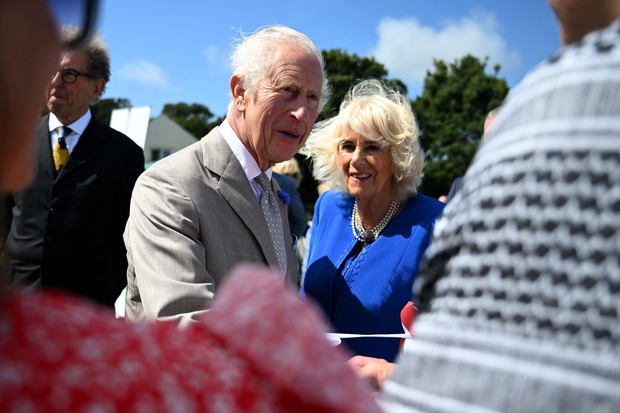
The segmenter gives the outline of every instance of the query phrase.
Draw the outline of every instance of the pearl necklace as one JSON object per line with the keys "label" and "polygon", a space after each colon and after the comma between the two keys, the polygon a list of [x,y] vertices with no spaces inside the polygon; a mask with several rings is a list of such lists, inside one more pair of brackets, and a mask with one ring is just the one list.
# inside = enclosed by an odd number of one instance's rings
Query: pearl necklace
{"label": "pearl necklace", "polygon": [[365,229],[358,211],[357,201],[355,201],[352,214],[352,230],[354,237],[365,245],[374,242],[378,237],[382,230],[385,228],[400,206],[400,202],[393,200],[387,213],[377,226],[370,230]]}

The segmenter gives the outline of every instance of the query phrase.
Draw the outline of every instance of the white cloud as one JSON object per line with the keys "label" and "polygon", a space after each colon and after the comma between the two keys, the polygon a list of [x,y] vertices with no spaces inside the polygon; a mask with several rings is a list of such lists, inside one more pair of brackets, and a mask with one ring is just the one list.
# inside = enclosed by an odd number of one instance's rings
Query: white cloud
{"label": "white cloud", "polygon": [[166,89],[172,87],[167,76],[161,68],[155,64],[142,59],[138,59],[131,63],[126,63],[119,69],[118,73],[120,77],[125,79],[134,80],[140,83]]}
{"label": "white cloud", "polygon": [[380,21],[377,28],[380,39],[370,54],[387,67],[390,77],[399,78],[409,85],[411,90],[421,88],[427,70],[433,69],[433,59],[440,59],[447,63],[452,63],[469,53],[481,59],[489,57],[487,69],[492,69],[495,64],[501,64],[500,76],[504,77],[519,72],[521,68],[521,57],[518,52],[508,49],[505,41],[499,33],[499,25],[493,13],[478,12],[456,21],[445,22],[440,29],[421,25],[414,17],[399,19],[385,18]]}
{"label": "white cloud", "polygon": [[223,71],[227,72],[230,70],[229,65],[229,57],[227,51],[223,51],[216,46],[211,46],[207,47],[204,51],[204,55],[206,59],[209,69],[219,72]]}

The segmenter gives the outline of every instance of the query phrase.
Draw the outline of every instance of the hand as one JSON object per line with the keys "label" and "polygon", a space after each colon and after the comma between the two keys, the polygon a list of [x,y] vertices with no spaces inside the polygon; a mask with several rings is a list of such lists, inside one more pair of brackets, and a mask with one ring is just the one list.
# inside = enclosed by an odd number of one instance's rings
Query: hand
{"label": "hand", "polygon": [[347,361],[347,363],[356,373],[359,377],[369,382],[375,389],[380,390],[384,382],[391,377],[397,364],[388,362],[386,360],[377,358],[362,356],[354,356]]}

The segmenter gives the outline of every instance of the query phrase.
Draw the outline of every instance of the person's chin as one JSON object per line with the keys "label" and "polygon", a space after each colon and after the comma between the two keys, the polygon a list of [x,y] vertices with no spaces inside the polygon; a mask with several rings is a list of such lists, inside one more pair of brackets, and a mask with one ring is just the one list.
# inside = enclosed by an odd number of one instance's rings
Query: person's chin
{"label": "person's chin", "polygon": [[47,100],[47,105],[48,109],[52,112],[54,112],[58,110],[66,103],[63,102],[65,102],[64,98],[61,98],[56,96],[52,96]]}

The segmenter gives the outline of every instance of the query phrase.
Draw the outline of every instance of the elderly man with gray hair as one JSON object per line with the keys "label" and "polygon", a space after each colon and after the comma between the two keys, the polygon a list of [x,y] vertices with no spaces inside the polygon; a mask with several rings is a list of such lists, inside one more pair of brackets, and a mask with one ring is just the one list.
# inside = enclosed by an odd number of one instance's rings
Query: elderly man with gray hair
{"label": "elderly man with gray hair", "polygon": [[125,238],[130,265],[128,271],[127,316],[129,320],[171,320],[184,326],[203,312],[227,273],[236,264],[247,262],[271,265],[294,284],[298,283],[297,260],[287,218],[288,197],[271,177],[273,165],[291,158],[305,142],[329,94],[321,53],[306,36],[285,26],[272,26],[242,37],[234,46],[230,84],[231,97],[226,120],[198,142],[160,161],[140,177],[134,191]]}

